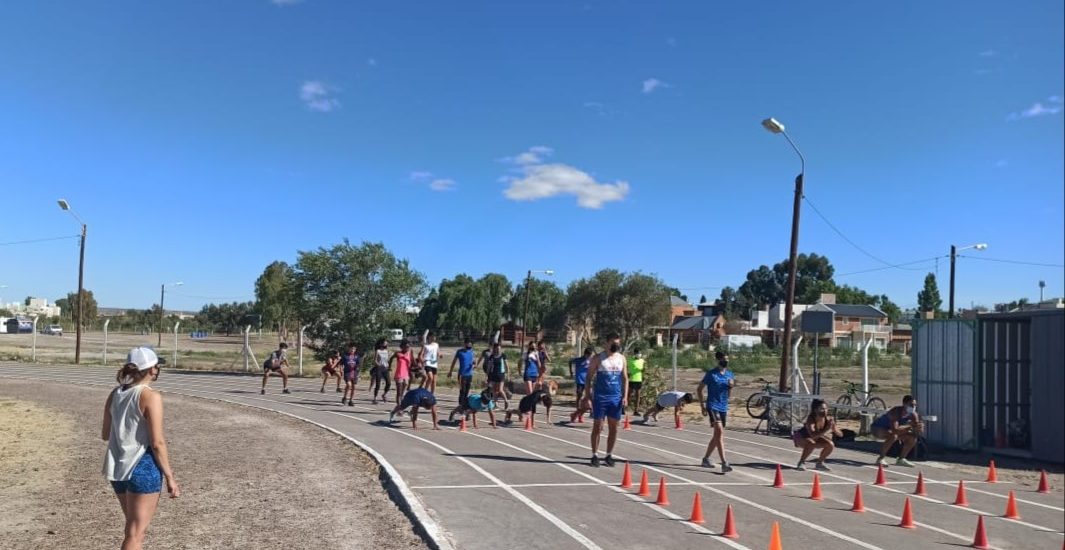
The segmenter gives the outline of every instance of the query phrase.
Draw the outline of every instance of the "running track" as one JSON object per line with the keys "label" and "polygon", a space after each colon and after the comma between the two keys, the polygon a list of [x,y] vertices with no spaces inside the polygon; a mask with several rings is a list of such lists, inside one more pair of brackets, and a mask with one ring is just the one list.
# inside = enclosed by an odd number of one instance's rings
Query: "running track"
{"label": "running track", "polygon": [[[1008,483],[986,484],[980,479],[966,478],[970,508],[952,506],[959,476],[947,464],[923,463],[916,469],[893,467],[887,470],[888,486],[873,486],[876,471],[869,455],[838,449],[829,463],[833,472],[821,472],[824,501],[808,500],[813,473],[790,470],[799,453],[787,440],[735,431],[726,432],[726,451],[736,470],[726,475],[697,466],[710,434],[705,424],[674,431],[667,411],[658,427],[634,424],[632,430],[621,432],[615,456],[631,461],[635,483],[644,469],[651,477],[653,494],[660,477],[668,481],[670,506],[661,506],[618,487],[623,466],[594,468],[587,466],[589,422],[568,427],[538,423],[531,433],[517,427],[487,429],[487,414],[480,429],[461,433],[448,425],[441,431],[411,430],[409,419],[390,427],[383,424],[392,405],[371,405],[362,386],[355,407],[341,406],[331,387],[319,394],[320,380],[290,379],[292,395],[280,395],[280,380],[271,379],[267,395],[259,395],[259,377],[168,372],[154,385],[165,392],[223,401],[298,417],[344,436],[374,451],[399,477],[397,488],[438,548],[494,549],[516,546],[547,549],[654,548],[689,546],[747,549],[767,548],[772,522],[779,522],[784,548],[843,549],[933,548],[971,544],[978,515],[984,515],[991,546],[1002,549],[1061,549],[1065,527],[1065,497],[1057,487],[1048,495]],[[114,368],[40,366],[0,363],[0,377],[112,387]],[[912,492],[918,470],[925,472],[928,497],[910,496],[918,528],[911,530],[897,527],[905,497]],[[740,539],[719,537],[726,504],[732,504]],[[695,490],[700,491],[706,522],[703,526],[687,522]],[[1008,490],[1016,489],[1021,520],[1002,519]],[[867,513],[849,512],[855,484],[861,482]],[[441,391],[438,397],[442,419],[455,406],[455,394]],[[784,464],[785,489],[770,488],[776,463]],[[561,419],[573,409],[557,407],[554,416]]]}

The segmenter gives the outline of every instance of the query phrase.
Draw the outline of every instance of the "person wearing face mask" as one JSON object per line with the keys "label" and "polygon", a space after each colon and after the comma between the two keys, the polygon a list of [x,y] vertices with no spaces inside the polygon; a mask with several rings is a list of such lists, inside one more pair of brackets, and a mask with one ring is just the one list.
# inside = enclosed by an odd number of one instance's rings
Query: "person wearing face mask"
{"label": "person wearing face mask", "polygon": [[836,426],[835,419],[828,415],[828,408],[824,400],[814,399],[811,403],[811,410],[800,429],[796,430],[792,435],[795,446],[802,448],[801,457],[795,469],[800,471],[805,470],[805,462],[816,448],[820,448],[821,452],[815,464],[815,469],[822,471],[831,471],[825,464],[825,461],[835,448],[832,439],[832,435],[843,436]]}
{"label": "person wearing face mask", "polygon": [[[706,373],[698,387],[697,391],[700,402],[705,403],[702,413],[708,418],[713,427],[714,433],[708,445],[702,461],[702,466],[708,468],[714,467],[710,457],[716,448],[721,462],[721,472],[725,473],[733,470],[724,456],[723,431],[727,420],[729,393],[735,382],[734,374],[728,369],[728,359],[725,353],[719,351],[714,355],[718,362],[717,368],[711,370]],[[703,402],[704,390],[707,390],[707,399]]]}
{"label": "person wearing face mask", "polygon": [[900,466],[913,467],[912,463],[906,459],[916,444],[923,425],[917,412],[917,402],[910,394],[903,397],[903,404],[892,408],[873,422],[871,430],[875,437],[885,439],[875,464],[883,465],[887,454],[896,441],[902,441],[902,450],[895,464]]}
{"label": "person wearing face mask", "polygon": [[600,462],[597,452],[604,419],[608,425],[607,452],[603,462],[607,466],[612,467],[615,463],[612,453],[617,437],[617,426],[626,406],[629,382],[626,359],[620,352],[620,338],[616,335],[609,335],[607,350],[593,357],[589,369],[589,379],[585,390],[582,409],[586,410],[587,405],[591,405],[593,424],[591,432],[591,446],[592,454],[590,465],[599,468]]}
{"label": "person wearing face mask", "polygon": [[125,364],[115,377],[120,385],[109,394],[104,409],[101,438],[108,442],[103,469],[103,473],[112,486],[120,503],[125,519],[123,550],[141,549],[149,525],[156,511],[164,479],[171,498],[180,497],[180,490],[170,465],[163,429],[163,408],[161,395],[150,387],[150,383],[158,379],[162,362],[151,348],[139,347],[130,350]]}
{"label": "person wearing face mask", "polygon": [[475,357],[472,342],[468,337],[464,341],[464,346],[455,354],[448,373],[449,380],[454,372],[457,363],[459,366],[459,406],[464,409],[468,407],[468,397],[471,389]]}

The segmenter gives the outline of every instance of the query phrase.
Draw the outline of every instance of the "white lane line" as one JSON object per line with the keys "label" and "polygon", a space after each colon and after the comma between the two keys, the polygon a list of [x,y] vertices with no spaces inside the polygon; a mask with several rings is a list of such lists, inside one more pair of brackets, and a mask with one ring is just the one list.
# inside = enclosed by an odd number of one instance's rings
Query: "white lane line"
{"label": "white lane line", "polygon": [[[424,442],[459,460],[522,503],[535,511],[583,546],[591,550],[603,550],[599,546],[554,515],[521,493],[511,488],[493,475],[474,463],[439,444],[407,432],[395,430],[396,433]],[[267,407],[258,406],[220,398],[211,398],[219,401],[271,411],[302,420],[342,436],[351,441],[355,442],[361,447],[367,447],[339,431],[303,417]],[[272,400],[255,397],[243,397],[251,400],[264,401],[312,410],[316,412],[339,415],[344,418],[369,423],[371,421],[331,411],[324,411],[305,405]],[[182,384],[180,388],[187,392],[194,392],[215,395],[219,392],[197,389],[195,384],[191,386]],[[453,548],[445,539],[440,548],[449,550]],[[92,385],[102,386],[110,384],[83,382]],[[441,529],[432,522],[438,535]],[[397,479],[402,483],[402,479],[396,471]],[[203,397],[184,393],[192,397]]]}
{"label": "white lane line", "polygon": [[[916,500],[922,500],[946,506],[952,510],[957,510],[986,517],[990,519],[996,519],[1013,524],[1021,525],[1038,531],[1061,534],[1065,533],[1055,529],[1018,520],[1005,518],[995,513],[985,512],[969,507],[961,507],[955,506],[951,503],[926,496],[917,496],[901,490],[886,486],[863,484],[885,491],[911,496]],[[780,463],[774,459],[730,449],[729,453],[769,463]],[[655,434],[643,431],[639,432],[654,436],[701,447],[701,444],[687,440],[660,434]],[[856,479],[829,472],[820,472],[822,477],[829,477],[857,484],[862,482]]]}

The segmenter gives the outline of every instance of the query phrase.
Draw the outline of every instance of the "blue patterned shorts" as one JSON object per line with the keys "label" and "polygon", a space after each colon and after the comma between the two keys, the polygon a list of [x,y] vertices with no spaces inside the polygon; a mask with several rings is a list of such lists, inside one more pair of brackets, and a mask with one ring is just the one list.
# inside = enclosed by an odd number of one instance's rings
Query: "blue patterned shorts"
{"label": "blue patterned shorts", "polygon": [[149,494],[161,492],[162,482],[162,476],[151,451],[146,451],[134,468],[128,480],[110,482],[116,494],[134,493],[139,494]]}

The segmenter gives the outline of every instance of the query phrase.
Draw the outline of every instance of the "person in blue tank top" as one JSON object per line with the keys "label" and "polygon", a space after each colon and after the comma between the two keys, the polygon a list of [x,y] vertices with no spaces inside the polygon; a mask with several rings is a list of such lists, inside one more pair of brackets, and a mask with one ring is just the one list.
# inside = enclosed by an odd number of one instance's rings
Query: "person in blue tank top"
{"label": "person in blue tank top", "polygon": [[459,367],[459,406],[463,408],[467,406],[467,400],[471,389],[475,356],[471,339],[467,338],[464,341],[464,346],[456,352],[447,375],[450,380],[454,372],[457,363]]}
{"label": "person in blue tank top", "polygon": [[541,357],[534,342],[530,342],[527,347],[527,351],[522,357],[524,365],[523,378],[526,388],[526,395],[531,394],[538,383],[542,374]]}
{"label": "person in blue tank top", "polygon": [[449,422],[454,422],[454,416],[460,414],[464,415],[467,420],[472,419],[473,428],[478,428],[477,417],[477,412],[487,412],[490,420],[490,424],[493,429],[497,428],[494,412],[497,407],[493,399],[493,392],[491,388],[486,388],[480,393],[475,393],[468,396],[466,406],[461,405],[452,411],[449,416]]}
{"label": "person in blue tank top", "polygon": [[714,432],[702,460],[702,467],[714,468],[710,458],[714,450],[717,450],[722,463],[721,468],[723,473],[733,470],[725,458],[723,444],[723,430],[725,426],[729,409],[728,402],[730,390],[735,384],[734,374],[728,369],[728,356],[720,350],[714,355],[718,362],[717,368],[707,371],[698,387],[697,391],[700,402],[703,402],[704,390],[708,391],[702,414],[710,419]]}
{"label": "person in blue tank top", "polygon": [[593,421],[591,433],[591,444],[592,454],[590,465],[597,468],[600,464],[598,456],[599,441],[604,418],[608,425],[607,452],[603,462],[607,466],[614,466],[615,462],[611,454],[617,439],[617,425],[627,405],[628,385],[627,359],[620,352],[620,338],[616,335],[611,335],[608,339],[608,350],[593,357],[589,367],[590,377],[585,389],[584,403],[591,405]]}
{"label": "person in blue tank top", "polygon": [[569,363],[570,375],[575,384],[575,394],[577,402],[577,408],[570,418],[570,422],[577,422],[580,410],[580,402],[584,393],[589,367],[594,351],[593,347],[586,347],[582,356],[571,359]]}
{"label": "person in blue tank top", "polygon": [[896,461],[896,465],[910,467],[914,465],[906,459],[918,441],[923,425],[917,412],[917,401],[910,394],[903,397],[903,404],[892,408],[875,420],[871,426],[871,431],[874,437],[885,439],[875,464],[882,466],[886,456],[896,441],[902,441],[901,453]]}

